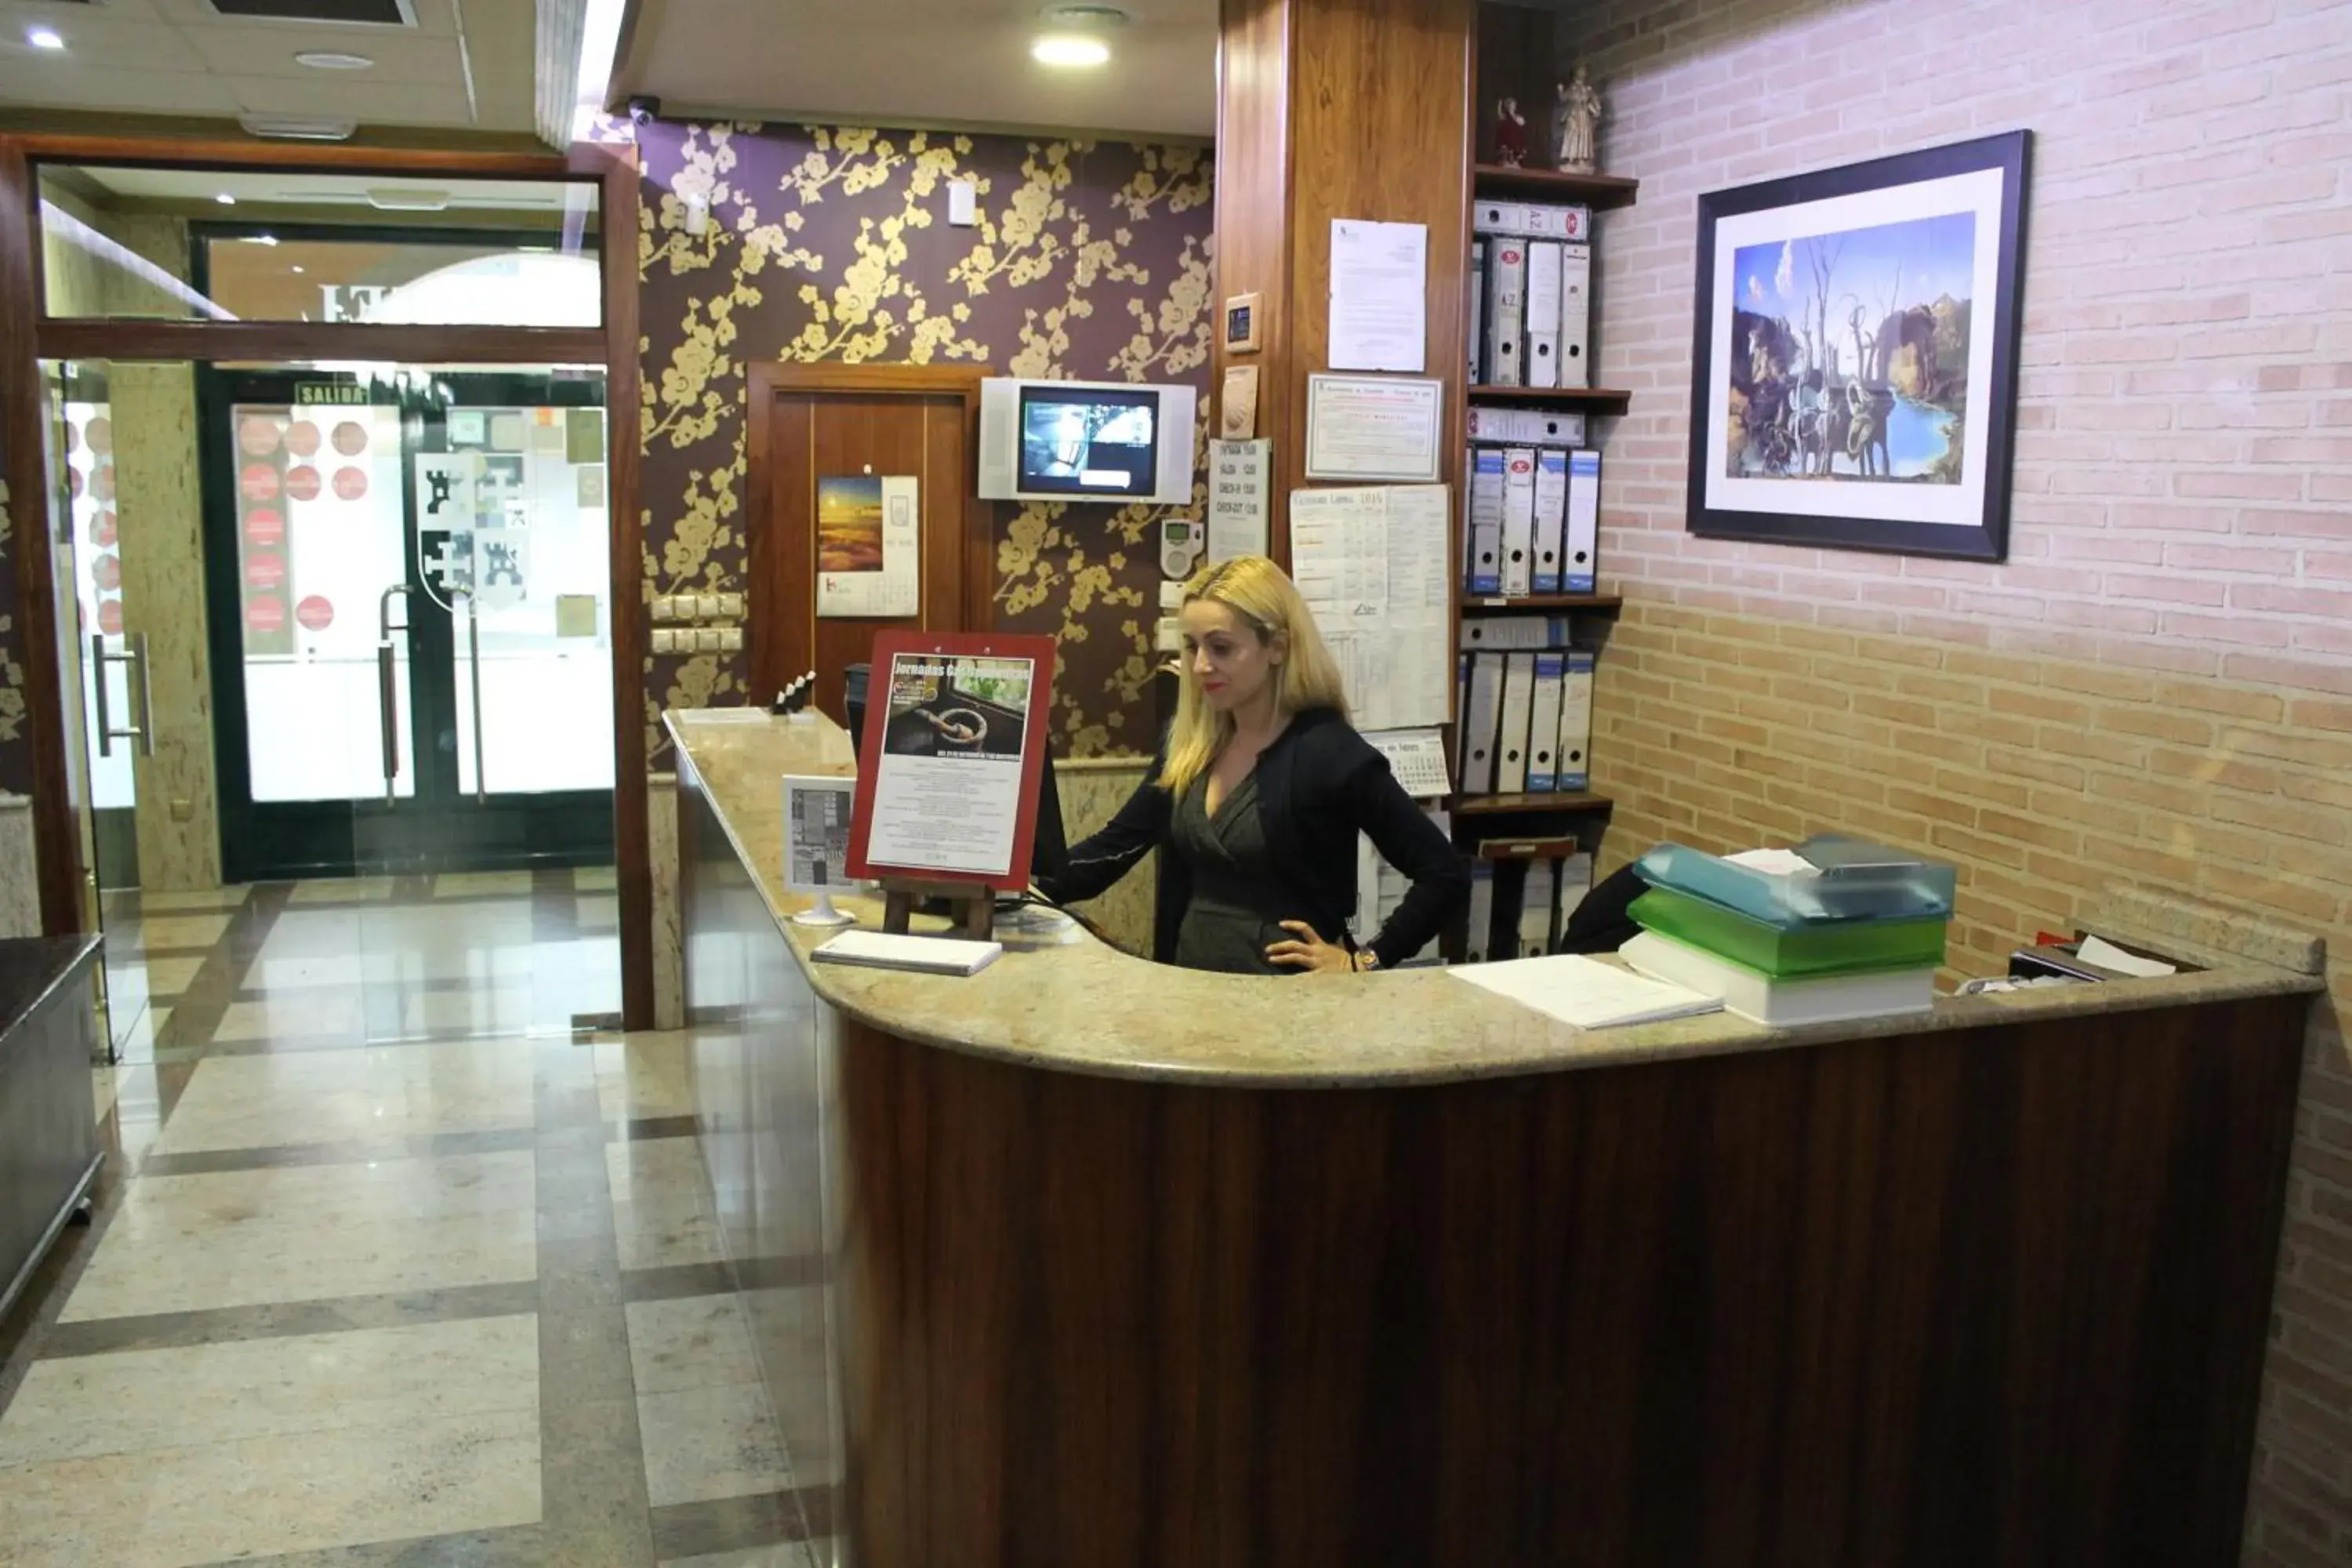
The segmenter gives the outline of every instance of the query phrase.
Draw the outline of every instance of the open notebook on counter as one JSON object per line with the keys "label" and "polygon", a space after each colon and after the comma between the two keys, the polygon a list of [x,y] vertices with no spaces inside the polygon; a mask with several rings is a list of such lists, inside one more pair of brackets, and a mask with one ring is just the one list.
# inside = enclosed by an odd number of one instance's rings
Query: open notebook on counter
{"label": "open notebook on counter", "polygon": [[918,935],[899,935],[864,930],[844,931],[813,951],[812,956],[819,962],[968,977],[989,966],[1003,952],[1002,943]]}
{"label": "open notebook on counter", "polygon": [[1447,973],[1465,983],[1477,985],[1578,1027],[1590,1028],[1657,1022],[1722,1010],[1722,999],[1685,986],[1646,978],[1622,968],[1581,955],[1559,955],[1450,968]]}

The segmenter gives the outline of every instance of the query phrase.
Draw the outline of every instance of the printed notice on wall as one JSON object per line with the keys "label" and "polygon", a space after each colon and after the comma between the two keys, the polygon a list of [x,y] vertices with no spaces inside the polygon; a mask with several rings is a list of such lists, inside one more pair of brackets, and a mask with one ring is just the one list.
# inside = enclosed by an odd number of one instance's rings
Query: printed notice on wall
{"label": "printed notice on wall", "polygon": [[1332,369],[1422,373],[1425,368],[1426,226],[1335,218],[1330,223],[1328,362]]}
{"label": "printed notice on wall", "polygon": [[1269,546],[1271,445],[1270,439],[1209,442],[1210,482],[1205,528],[1207,562],[1216,563],[1244,554],[1265,555]]}
{"label": "printed notice on wall", "polygon": [[999,876],[1012,872],[1013,846],[1024,800],[1023,752],[1037,666],[1031,658],[898,653],[889,661],[882,746],[875,784],[867,859],[878,866]]}
{"label": "printed notice on wall", "polygon": [[905,617],[919,614],[919,485],[915,477],[829,476],[817,479],[817,614],[826,617]]}
{"label": "printed notice on wall", "polygon": [[1451,529],[1447,486],[1433,485],[1293,491],[1290,516],[1293,575],[1341,670],[1355,724],[1366,731],[1446,722],[1455,662],[1451,645],[1449,584]]}

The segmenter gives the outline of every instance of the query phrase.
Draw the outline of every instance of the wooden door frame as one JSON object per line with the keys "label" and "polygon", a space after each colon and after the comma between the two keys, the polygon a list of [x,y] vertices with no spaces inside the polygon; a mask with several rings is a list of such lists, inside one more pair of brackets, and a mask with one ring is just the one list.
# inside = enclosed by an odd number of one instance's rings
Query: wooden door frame
{"label": "wooden door frame", "polygon": [[[581,142],[559,155],[138,137],[0,134],[0,475],[8,484],[26,663],[40,903],[45,931],[68,935],[82,930],[80,856],[69,790],[42,410],[41,360],[74,357],[187,361],[307,360],[603,363],[607,378],[607,475],[615,753],[614,827],[625,1026],[653,1026],[652,875],[649,847],[644,670],[646,650],[640,474],[638,228],[639,159],[634,144]],[[37,165],[47,163],[597,183],[604,306],[601,328],[527,329],[332,323],[274,323],[48,320],[44,307]]]}
{"label": "wooden door frame", "polygon": [[[768,521],[773,516],[775,458],[770,441],[770,411],[781,395],[866,395],[929,399],[954,396],[964,402],[966,455],[977,459],[981,384],[987,371],[978,366],[756,362],[749,367],[746,409],[746,584],[756,586],[772,580],[772,567],[779,542]],[[958,626],[940,630],[978,631],[993,629],[994,505],[976,497],[976,479],[967,474],[962,489],[962,590]],[[746,665],[757,668],[778,630],[776,619],[754,604],[749,618]]]}

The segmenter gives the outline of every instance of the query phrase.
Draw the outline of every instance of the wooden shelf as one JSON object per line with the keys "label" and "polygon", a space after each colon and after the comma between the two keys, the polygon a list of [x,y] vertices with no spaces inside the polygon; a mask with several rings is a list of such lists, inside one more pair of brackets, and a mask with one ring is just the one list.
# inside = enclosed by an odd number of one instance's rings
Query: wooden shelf
{"label": "wooden shelf", "polygon": [[1623,413],[1628,406],[1632,394],[1629,390],[1599,388],[1539,388],[1480,384],[1466,388],[1470,399],[1588,408],[1608,413]]}
{"label": "wooden shelf", "polygon": [[1465,612],[1475,610],[1512,612],[1571,609],[1614,610],[1622,606],[1622,596],[1617,595],[1542,595],[1499,596],[1486,596],[1464,594],[1460,605]]}
{"label": "wooden shelf", "polygon": [[1609,810],[1613,804],[1611,798],[1585,793],[1535,795],[1498,795],[1449,797],[1449,807],[1454,816],[1556,813],[1587,813]]}
{"label": "wooden shelf", "polygon": [[1479,195],[1525,197],[1585,205],[1597,211],[1631,206],[1636,199],[1639,183],[1636,179],[1601,174],[1580,175],[1548,169],[1478,164],[1474,165],[1474,188]]}

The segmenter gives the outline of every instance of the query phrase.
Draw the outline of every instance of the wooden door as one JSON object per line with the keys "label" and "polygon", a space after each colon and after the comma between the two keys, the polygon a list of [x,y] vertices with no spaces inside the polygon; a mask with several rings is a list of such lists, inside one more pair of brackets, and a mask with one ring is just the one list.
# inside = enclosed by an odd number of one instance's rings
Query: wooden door
{"label": "wooden door", "polygon": [[[940,631],[988,629],[992,508],[973,497],[980,372],[976,369],[763,364],[751,367],[748,432],[749,642],[751,694],[761,701],[806,671],[816,670],[819,707],[845,723],[842,669],[866,659],[876,633],[891,627]],[[869,475],[915,477],[920,523],[919,615],[898,618],[822,618],[817,616],[817,490],[821,479]]]}

